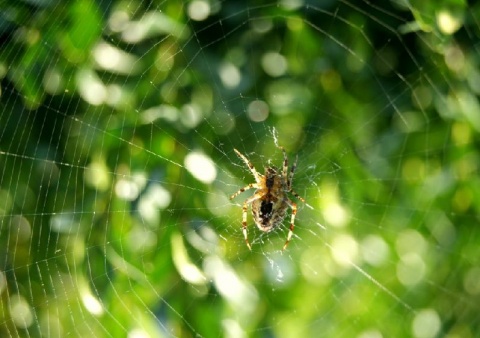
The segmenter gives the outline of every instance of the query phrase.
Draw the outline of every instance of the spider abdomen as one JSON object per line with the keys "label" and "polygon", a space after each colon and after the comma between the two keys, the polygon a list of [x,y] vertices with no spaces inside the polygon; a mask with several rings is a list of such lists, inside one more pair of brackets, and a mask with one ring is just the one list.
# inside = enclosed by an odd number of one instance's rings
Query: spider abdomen
{"label": "spider abdomen", "polygon": [[288,206],[285,200],[281,199],[271,198],[266,198],[262,199],[258,199],[252,203],[252,210],[253,218],[258,228],[264,232],[268,232],[280,225],[285,217]]}

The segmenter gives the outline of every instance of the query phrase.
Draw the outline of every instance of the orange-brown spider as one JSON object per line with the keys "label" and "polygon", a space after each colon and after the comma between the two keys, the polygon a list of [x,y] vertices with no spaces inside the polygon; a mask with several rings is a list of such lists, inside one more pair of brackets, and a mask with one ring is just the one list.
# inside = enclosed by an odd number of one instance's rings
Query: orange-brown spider
{"label": "orange-brown spider", "polygon": [[242,154],[237,149],[233,149],[236,153],[246,164],[255,178],[256,183],[251,183],[239,190],[230,197],[231,200],[244,191],[254,188],[256,189],[255,193],[244,201],[243,205],[242,224],[242,229],[246,244],[251,251],[251,246],[248,240],[247,233],[247,214],[248,204],[252,204],[251,205],[254,222],[261,231],[269,232],[279,226],[285,217],[287,208],[290,207],[292,210],[290,226],[286,241],[282,250],[285,250],[293,234],[295,216],[297,212],[297,205],[286,196],[288,192],[305,203],[305,200],[292,190],[292,182],[295,169],[297,164],[298,157],[288,173],[288,160],[285,149],[281,146],[277,146],[282,150],[284,159],[282,172],[277,172],[276,166],[268,166],[265,170],[265,175],[258,173],[252,163]]}

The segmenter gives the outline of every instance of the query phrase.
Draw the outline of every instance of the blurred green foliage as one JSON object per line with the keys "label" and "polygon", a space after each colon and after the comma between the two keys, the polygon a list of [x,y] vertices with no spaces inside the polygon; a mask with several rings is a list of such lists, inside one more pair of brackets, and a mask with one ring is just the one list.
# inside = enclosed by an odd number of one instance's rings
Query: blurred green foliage
{"label": "blurred green foliage", "polygon": [[[303,337],[475,337],[480,330],[479,301],[480,258],[478,217],[480,206],[479,152],[480,110],[479,5],[458,1],[393,1],[375,5],[361,0],[313,2],[159,1],[25,0],[0,4],[0,336],[56,336]],[[255,242],[251,253],[246,249],[240,228],[242,196],[232,206],[227,197],[252,179],[234,154],[233,147],[243,151],[256,164],[282,160],[273,143],[274,129],[289,154],[300,154],[294,186],[311,207],[301,205],[293,241],[283,255],[278,254],[287,232],[260,237],[252,225],[248,233]],[[215,180],[194,176],[212,166],[215,170]],[[192,170],[187,159],[197,159]]]}

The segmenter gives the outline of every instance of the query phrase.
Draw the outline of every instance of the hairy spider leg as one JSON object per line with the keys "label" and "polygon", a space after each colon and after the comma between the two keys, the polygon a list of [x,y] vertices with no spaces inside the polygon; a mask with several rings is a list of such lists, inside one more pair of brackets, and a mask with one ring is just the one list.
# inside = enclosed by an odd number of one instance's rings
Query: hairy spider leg
{"label": "hairy spider leg", "polygon": [[255,194],[249,198],[244,202],[242,210],[242,230],[245,240],[246,244],[250,251],[251,250],[252,250],[251,246],[248,240],[247,231],[247,218],[248,204],[249,204],[258,199],[263,195],[257,194]]}
{"label": "hairy spider leg", "polygon": [[298,199],[304,203],[305,203],[305,199],[300,196],[294,191],[291,189],[290,188],[289,192]]}
{"label": "hairy spider leg", "polygon": [[305,203],[305,199],[301,197],[292,189],[292,185],[294,173],[296,169],[298,160],[298,153],[296,156],[295,162],[293,163],[287,178],[288,163],[288,159],[285,150],[282,145],[278,147],[282,149],[284,156],[284,160],[283,171],[282,171],[284,178],[287,183],[287,190],[293,195],[300,200]]}
{"label": "hairy spider leg", "polygon": [[288,188],[289,192],[297,198],[304,203],[305,203],[305,199],[301,197],[292,189],[292,185],[294,173],[296,169],[297,165],[298,158],[298,154],[297,153],[295,161],[292,166],[290,172],[288,182]]}
{"label": "hairy spider leg", "polygon": [[294,229],[294,222],[297,211],[297,207],[296,203],[292,202],[291,200],[287,199],[288,206],[289,205],[292,209],[291,220],[289,230],[287,237],[287,239],[283,247],[282,251],[284,251],[287,247],[292,237]]}
{"label": "hairy spider leg", "polygon": [[238,190],[237,192],[230,196],[230,200],[234,199],[237,196],[245,191],[250,190],[248,189],[257,188],[258,190],[258,186],[257,183],[251,183],[246,186]]}
{"label": "hairy spider leg", "polygon": [[297,153],[295,161],[292,165],[290,169],[290,170],[287,182],[288,186],[288,190],[290,191],[292,187],[293,181],[294,172],[295,172],[297,165],[298,158],[298,154]]}
{"label": "hairy spider leg", "polygon": [[234,149],[234,150],[239,157],[243,160],[250,170],[255,178],[256,182],[259,183],[259,180],[262,175],[258,173],[252,163],[242,154],[236,149]]}
{"label": "hairy spider leg", "polygon": [[278,146],[278,148],[280,148],[282,150],[284,159],[283,164],[282,172],[282,176],[285,182],[287,182],[287,186],[290,187],[289,178],[287,177],[288,167],[288,158],[285,150],[283,146]]}

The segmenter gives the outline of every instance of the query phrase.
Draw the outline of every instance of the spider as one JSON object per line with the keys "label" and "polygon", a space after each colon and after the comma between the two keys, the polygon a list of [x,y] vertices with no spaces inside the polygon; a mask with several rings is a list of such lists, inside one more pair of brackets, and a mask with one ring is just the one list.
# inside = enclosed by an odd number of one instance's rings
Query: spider
{"label": "spider", "polygon": [[294,163],[288,173],[288,159],[285,149],[281,146],[276,146],[282,150],[284,159],[283,164],[283,168],[281,172],[274,166],[270,166],[266,167],[264,175],[258,173],[252,163],[242,154],[237,149],[233,149],[239,157],[245,162],[255,179],[256,183],[251,183],[239,190],[230,197],[230,201],[243,192],[250,189],[255,188],[255,193],[244,201],[243,205],[242,222],[242,229],[247,247],[252,251],[247,235],[247,212],[248,204],[251,204],[253,219],[258,228],[262,231],[269,232],[278,227],[286,216],[286,212],[288,207],[292,209],[290,225],[286,241],[283,247],[282,251],[284,251],[289,243],[293,234],[295,216],[297,212],[297,205],[289,199],[287,193],[290,193],[301,201],[305,203],[305,200],[292,190],[292,181],[298,158],[298,154]]}

